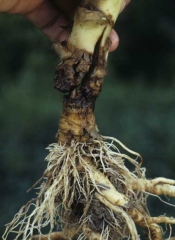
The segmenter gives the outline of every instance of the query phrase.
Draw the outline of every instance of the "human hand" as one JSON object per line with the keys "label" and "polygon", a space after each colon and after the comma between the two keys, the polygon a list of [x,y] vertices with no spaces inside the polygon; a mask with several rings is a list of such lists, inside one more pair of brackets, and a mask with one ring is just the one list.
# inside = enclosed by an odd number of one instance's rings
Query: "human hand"
{"label": "human hand", "polygon": [[[60,42],[67,39],[69,35],[69,31],[61,27],[68,25],[72,18],[74,12],[78,4],[82,0],[24,0],[0,0],[0,12],[15,14],[21,14],[36,26],[46,35],[50,38],[50,40],[55,42],[60,41]],[[112,29],[110,38],[112,43],[109,51],[113,51],[118,47],[119,39],[117,33]],[[130,1],[131,0],[123,0],[121,12]]]}

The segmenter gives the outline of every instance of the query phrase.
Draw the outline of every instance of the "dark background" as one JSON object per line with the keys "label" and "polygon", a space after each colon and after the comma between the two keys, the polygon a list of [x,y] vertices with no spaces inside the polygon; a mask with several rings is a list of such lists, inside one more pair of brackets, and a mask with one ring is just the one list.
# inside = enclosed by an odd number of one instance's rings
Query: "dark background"
{"label": "dark background", "polygon": [[[116,137],[131,149],[139,152],[143,156],[144,165],[147,169],[147,177],[152,178],[161,176],[175,179],[175,5],[174,0],[138,0],[133,0],[126,10],[122,13],[117,22],[116,29],[120,37],[120,46],[114,53],[110,54],[108,75],[105,80],[103,91],[97,102],[96,109],[97,123],[102,134]],[[44,159],[47,154],[46,147],[51,143],[55,142],[55,135],[61,111],[61,104],[62,95],[53,89],[54,70],[59,60],[51,49],[51,42],[32,25],[23,18],[19,16],[0,14],[0,129],[0,161],[0,233],[4,232],[4,224],[10,221],[19,208],[32,197],[34,193],[26,193],[27,189],[41,176],[46,166]],[[170,216],[175,216],[175,209],[162,203],[159,199],[151,197],[149,203],[151,214],[155,216],[167,213]],[[170,198],[170,202],[175,204],[174,200]]]}

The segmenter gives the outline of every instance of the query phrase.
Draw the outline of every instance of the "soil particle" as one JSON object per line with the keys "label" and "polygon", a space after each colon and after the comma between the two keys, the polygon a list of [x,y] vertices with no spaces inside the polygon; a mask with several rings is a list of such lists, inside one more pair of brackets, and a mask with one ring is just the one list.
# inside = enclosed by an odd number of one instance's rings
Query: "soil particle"
{"label": "soil particle", "polygon": [[[124,237],[128,235],[128,228],[125,222],[122,217],[114,213],[112,213],[112,216],[108,208],[101,203],[100,202],[99,200],[95,199],[93,199],[91,203],[91,205],[88,212],[88,220],[89,218],[88,224],[89,228],[96,232],[102,233],[106,229],[107,225],[109,229],[109,240],[120,240],[124,238]],[[115,224],[114,221],[114,217],[115,219]],[[116,224],[117,221],[117,226]]]}
{"label": "soil particle", "polygon": [[101,232],[104,228],[105,227],[104,225],[107,221],[110,222],[112,221],[112,217],[111,217],[108,209],[102,204],[97,200],[95,199],[93,199],[90,207],[88,212],[89,218],[89,227],[93,230],[99,232]]}

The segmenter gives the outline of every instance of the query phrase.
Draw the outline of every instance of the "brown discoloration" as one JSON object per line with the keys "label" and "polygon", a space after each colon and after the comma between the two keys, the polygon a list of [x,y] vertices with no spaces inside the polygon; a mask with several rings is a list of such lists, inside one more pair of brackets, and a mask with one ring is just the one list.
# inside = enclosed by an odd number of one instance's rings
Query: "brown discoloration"
{"label": "brown discoloration", "polygon": [[[91,20],[95,17],[97,18],[98,16],[98,19],[105,18],[109,25],[111,25],[112,28],[114,25],[114,23],[113,16],[110,14],[107,15],[98,7],[99,6],[94,4],[96,2],[93,2],[93,4],[87,3],[88,4],[84,4],[80,6],[86,9],[87,12],[88,10],[91,15],[89,15],[89,20]],[[95,13],[97,14],[94,14]]]}
{"label": "brown discoloration", "polygon": [[[93,96],[97,97],[101,90],[103,79],[106,74],[106,52],[109,48],[110,44],[111,44],[109,38],[104,48],[99,50],[101,42],[97,43],[96,50],[93,55],[81,51],[74,48],[69,51],[70,47],[64,47],[60,52],[65,51],[66,56],[58,66],[55,72],[55,78],[54,87],[58,90],[62,92],[71,92],[75,89],[77,89],[78,95],[82,94],[84,95]],[[55,43],[55,49],[61,49]]]}
{"label": "brown discoloration", "polygon": [[148,227],[147,233],[148,231],[147,238],[149,240],[153,240],[151,239],[156,240],[163,240],[163,232],[161,226],[160,226],[157,224],[150,224]]}
{"label": "brown discoloration", "polygon": [[[108,239],[112,240],[117,239],[117,240],[121,240],[125,237],[124,236],[128,234],[128,230],[124,219],[120,216],[114,213],[113,213],[117,222],[118,222],[118,225],[116,225],[109,209],[98,200],[97,199],[93,199],[89,209],[88,212],[88,220],[89,218],[88,224],[87,222],[89,228],[93,231],[99,233],[103,232],[106,227],[109,226],[109,223],[116,227],[112,230],[111,228],[109,234]],[[97,239],[99,240],[101,238]]]}
{"label": "brown discoloration", "polygon": [[63,112],[61,118],[59,127],[58,138],[61,142],[70,142],[72,138],[82,142],[87,140],[91,137],[96,138],[98,135],[98,130],[95,122],[94,111],[95,99],[99,94],[101,90],[104,76],[106,75],[106,63],[104,53],[106,52],[102,50],[103,57],[101,53],[99,58],[97,56],[99,52],[97,50],[93,57],[89,56],[88,54],[84,54],[81,56],[81,60],[70,59],[66,60],[66,64],[62,64],[57,68],[56,73],[55,87],[59,90],[63,92],[70,92],[69,96],[64,98]]}
{"label": "brown discoloration", "polygon": [[66,59],[63,59],[61,63],[56,69],[55,74],[55,78],[54,87],[58,90],[65,93],[66,92],[70,92],[74,90],[75,88],[79,87],[82,81],[82,80],[85,76],[85,75],[89,70],[91,62],[91,58],[90,54],[86,53],[78,52],[79,51],[75,52],[77,53],[71,54],[71,57]]}
{"label": "brown discoloration", "polygon": [[105,227],[107,226],[107,222],[110,222],[110,224],[113,220],[110,214],[108,209],[98,200],[97,199],[93,199],[89,209],[88,211],[89,219],[88,224],[89,228],[90,228],[96,232],[102,232]]}
{"label": "brown discoloration", "polygon": [[62,115],[60,121],[59,127],[59,131],[57,136],[59,141],[64,142],[69,142],[74,139],[79,141],[82,142],[86,141],[88,139],[93,136],[98,135],[98,130],[95,121],[95,117],[93,111],[93,103],[92,101],[86,102],[87,101],[83,102],[80,98],[80,100],[73,99],[65,97]]}
{"label": "brown discoloration", "polygon": [[[96,45],[94,54],[92,56],[89,54],[76,51],[72,54],[70,58],[63,59],[61,64],[56,68],[55,83],[55,88],[63,92],[69,92],[69,95],[64,98],[63,110],[60,122],[58,136],[59,141],[64,142],[70,142],[72,138],[82,142],[87,140],[91,137],[95,138],[98,137],[98,130],[95,122],[94,111],[96,97],[98,96],[102,88],[103,79],[106,74],[106,53],[110,45],[110,41],[108,38],[104,47],[102,49],[100,46],[101,38]],[[69,46],[65,49],[70,49],[73,51]]]}
{"label": "brown discoloration", "polygon": [[89,21],[89,22],[102,20],[104,18],[106,18],[105,14],[101,11],[100,10],[95,8],[94,5],[88,4],[84,5],[81,5],[83,6],[77,8],[76,17],[76,21],[80,23]]}
{"label": "brown discoloration", "polygon": [[[103,79],[106,74],[106,54],[110,45],[107,40],[105,46],[101,46],[101,41],[103,37],[103,29],[105,29],[104,20],[105,15],[98,11],[94,13],[94,10],[90,11],[85,8],[78,8],[76,13],[75,24],[79,24],[81,29],[81,24],[84,25],[90,24],[92,29],[91,22],[93,26],[94,23],[100,24],[99,20],[103,26],[104,24],[104,28],[102,28],[102,32],[96,40],[94,48],[94,53],[88,52],[84,49],[79,49],[75,44],[77,43],[72,44],[70,39],[61,43],[56,43],[52,46],[60,56],[62,60],[56,69],[55,74],[55,80],[54,87],[58,90],[65,93],[66,92],[70,93],[76,89],[78,93],[83,92],[83,94],[89,95],[97,97],[99,95],[103,81]],[[81,40],[86,42],[86,39]]]}

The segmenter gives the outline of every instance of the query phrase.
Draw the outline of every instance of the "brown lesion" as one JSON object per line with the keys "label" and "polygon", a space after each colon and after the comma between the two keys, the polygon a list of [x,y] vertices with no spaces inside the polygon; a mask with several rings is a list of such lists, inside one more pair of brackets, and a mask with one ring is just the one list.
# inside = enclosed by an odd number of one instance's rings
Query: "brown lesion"
{"label": "brown lesion", "polygon": [[71,94],[71,92],[76,90],[78,95],[83,94],[81,95],[94,96],[98,96],[101,90],[103,79],[107,72],[106,53],[111,43],[108,38],[105,45],[102,49],[100,45],[103,35],[96,44],[95,49],[93,55],[91,53],[85,52],[76,48],[76,47],[72,45],[68,42],[59,43],[54,44],[53,47],[57,53],[64,56],[60,64],[56,68],[55,74],[54,87],[58,90],[62,92]]}
{"label": "brown lesion", "polygon": [[75,89],[79,87],[83,79],[89,70],[91,62],[91,55],[89,54],[76,49],[74,49],[72,53],[70,50],[70,56],[69,56],[62,60],[62,61],[57,67],[55,73],[54,87],[58,90],[64,93],[69,93],[73,91]]}
{"label": "brown lesion", "polygon": [[60,121],[59,126],[59,130],[57,135],[58,141],[65,143],[66,142],[71,142],[71,140],[76,140],[81,142],[85,142],[87,140],[91,137],[97,137],[98,135],[98,129],[95,120],[95,118],[93,110],[93,104],[94,104],[92,100],[86,100],[82,101],[82,99],[73,99],[69,97],[65,97],[64,99],[63,110]]}
{"label": "brown lesion", "polygon": [[55,83],[55,88],[62,92],[68,93],[68,95],[64,97],[63,110],[60,121],[59,127],[59,131],[57,135],[59,141],[64,142],[70,142],[72,138],[78,141],[83,142],[87,141],[90,137],[96,138],[99,136],[94,114],[95,102],[102,88],[103,79],[106,74],[106,64],[106,52],[110,45],[110,40],[106,41],[105,47],[101,48],[100,44],[102,39],[102,35],[96,45],[94,53],[92,56],[87,53],[80,54],[76,51],[69,57],[63,60],[60,65],[56,68]]}
{"label": "brown lesion", "polygon": [[[69,39],[65,41],[60,43],[60,42],[53,44],[54,49],[61,59],[61,63],[57,67],[55,72],[55,76],[54,87],[58,90],[62,92],[71,94],[72,91],[77,90],[79,95],[81,91],[82,92],[92,96],[98,96],[100,92],[103,79],[106,74],[106,53],[109,49],[111,43],[108,35],[107,40],[104,33],[107,24],[105,20],[104,22],[105,15],[99,11],[94,13],[94,10],[89,10],[85,7],[78,7],[76,13],[74,20],[74,25],[78,27],[72,28],[73,35],[74,37],[70,35]],[[94,46],[92,46],[92,49],[84,49],[83,46],[86,46],[86,44],[82,44],[82,48],[78,46],[74,38],[77,38],[80,43],[89,41],[90,40],[82,37],[84,36],[78,37],[77,35],[76,28],[85,28],[84,32],[94,34],[90,32],[94,30],[94,24],[100,25],[100,31],[94,39]]]}

